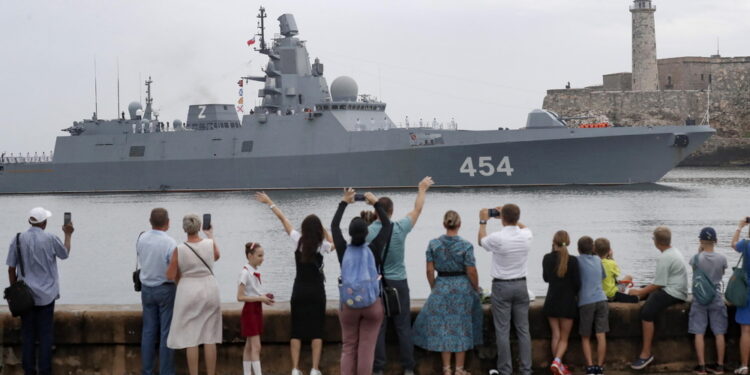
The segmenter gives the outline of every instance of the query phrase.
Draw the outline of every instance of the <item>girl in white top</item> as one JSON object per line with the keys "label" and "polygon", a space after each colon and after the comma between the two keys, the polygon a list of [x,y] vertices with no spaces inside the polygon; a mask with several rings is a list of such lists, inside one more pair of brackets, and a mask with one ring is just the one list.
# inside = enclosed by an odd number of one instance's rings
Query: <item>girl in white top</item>
{"label": "girl in white top", "polygon": [[261,276],[258,270],[264,259],[264,251],[259,243],[250,242],[245,245],[245,252],[248,262],[241,270],[238,283],[237,300],[244,303],[241,318],[241,333],[246,339],[243,355],[243,375],[262,375],[260,360],[261,343],[260,336],[263,330],[262,304],[274,305],[274,296],[270,293],[264,293],[262,286]]}
{"label": "girl in white top", "polygon": [[308,374],[313,375],[320,375],[319,364],[322,347],[323,328],[325,320],[326,302],[323,268],[323,255],[334,250],[331,236],[325,229],[317,216],[309,215],[303,220],[300,231],[295,230],[291,223],[282,212],[264,192],[258,192],[255,197],[259,202],[267,204],[283,225],[284,229],[294,242],[296,274],[290,303],[291,307],[292,324],[290,346],[290,351],[293,367],[291,375],[301,375],[299,368],[300,349],[302,340],[310,340],[312,351],[312,368]]}

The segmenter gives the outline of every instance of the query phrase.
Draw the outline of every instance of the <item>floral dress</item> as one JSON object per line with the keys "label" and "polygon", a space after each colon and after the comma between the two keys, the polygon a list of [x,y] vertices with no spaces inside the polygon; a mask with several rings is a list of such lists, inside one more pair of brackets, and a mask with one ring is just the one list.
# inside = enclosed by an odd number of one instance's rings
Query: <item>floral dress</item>
{"label": "floral dress", "polygon": [[[438,276],[430,295],[414,323],[414,344],[429,351],[440,352],[463,352],[482,344],[482,308],[478,294],[473,288],[467,276],[464,274],[455,276]],[[458,236],[450,236],[444,235],[431,241],[426,252],[426,262],[434,262],[435,269],[440,272],[465,272],[466,266],[475,266],[475,261],[472,244]]]}

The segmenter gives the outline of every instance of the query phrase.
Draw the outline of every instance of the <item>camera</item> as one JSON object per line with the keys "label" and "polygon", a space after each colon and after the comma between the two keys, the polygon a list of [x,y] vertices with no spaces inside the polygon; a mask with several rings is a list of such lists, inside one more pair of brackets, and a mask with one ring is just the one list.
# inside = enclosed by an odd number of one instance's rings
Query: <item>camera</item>
{"label": "camera", "polygon": [[750,217],[746,217],[746,223],[750,224]]}
{"label": "camera", "polygon": [[71,222],[71,213],[69,212],[65,212],[64,215],[64,225],[69,225]]}
{"label": "camera", "polygon": [[500,211],[494,208],[489,208],[488,211],[489,217],[500,217],[501,215]]}
{"label": "camera", "polygon": [[365,201],[365,195],[363,194],[358,193],[354,195],[354,201]]}

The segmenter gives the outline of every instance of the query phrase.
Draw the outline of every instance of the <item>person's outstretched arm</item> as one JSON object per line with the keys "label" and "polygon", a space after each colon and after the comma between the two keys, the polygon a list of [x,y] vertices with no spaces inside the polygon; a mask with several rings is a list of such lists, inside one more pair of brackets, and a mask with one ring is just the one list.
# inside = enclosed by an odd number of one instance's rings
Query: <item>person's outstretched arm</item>
{"label": "person's outstretched arm", "polygon": [[381,229],[376,237],[370,242],[370,247],[377,259],[382,259],[382,253],[391,236],[392,229],[391,225],[391,221],[383,207],[377,202],[377,198],[371,193],[369,192],[365,194],[365,198],[369,204],[372,204],[381,221],[382,225]]}
{"label": "person's outstretched arm", "polygon": [[331,231],[333,239],[333,243],[336,249],[337,254],[340,264],[343,260],[343,256],[347,246],[346,241],[341,232],[340,225],[343,214],[348,204],[353,203],[355,193],[354,189],[348,188],[344,190],[344,195],[339,203],[338,207],[331,224]]}
{"label": "person's outstretched arm", "polygon": [[281,222],[287,234],[289,234],[295,229],[291,223],[283,213],[278,206],[277,207],[267,194],[263,192],[256,192],[255,197],[259,202],[266,204],[270,207],[272,211],[277,217]]}
{"label": "person's outstretched arm", "polygon": [[732,240],[731,245],[733,249],[737,250],[736,244],[740,241],[740,238],[741,232],[744,227],[748,225],[747,220],[746,218],[743,218],[740,222],[738,227],[736,231],[734,232]]}
{"label": "person's outstretched arm", "polygon": [[414,205],[414,209],[406,215],[410,218],[410,220],[413,227],[415,225],[423,209],[425,201],[427,191],[434,183],[431,177],[428,176],[421,180],[418,186],[418,192],[416,200]]}

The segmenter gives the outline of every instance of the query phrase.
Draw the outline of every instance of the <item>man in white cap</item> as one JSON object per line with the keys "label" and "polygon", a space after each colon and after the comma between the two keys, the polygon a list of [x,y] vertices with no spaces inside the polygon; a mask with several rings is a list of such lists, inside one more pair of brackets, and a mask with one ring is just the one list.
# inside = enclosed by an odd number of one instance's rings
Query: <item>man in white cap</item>
{"label": "man in white cap", "polygon": [[[35,305],[33,310],[21,316],[22,356],[22,366],[26,374],[46,375],[51,373],[53,337],[53,320],[55,300],[59,298],[59,278],[56,261],[57,258],[64,259],[68,258],[71,247],[71,239],[74,228],[72,223],[64,225],[62,229],[65,235],[64,243],[57,236],[44,231],[47,225],[47,219],[52,216],[51,212],[41,207],[37,207],[30,210],[28,221],[31,226],[26,232],[17,234],[10,244],[7,260],[9,280],[12,285],[20,276],[31,289]],[[39,344],[37,365],[37,351],[35,345],[38,340]],[[17,271],[17,266],[22,266],[23,274]],[[20,252],[21,259],[17,258]]]}

